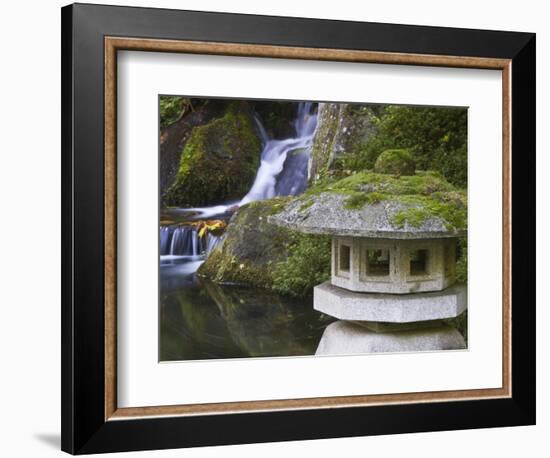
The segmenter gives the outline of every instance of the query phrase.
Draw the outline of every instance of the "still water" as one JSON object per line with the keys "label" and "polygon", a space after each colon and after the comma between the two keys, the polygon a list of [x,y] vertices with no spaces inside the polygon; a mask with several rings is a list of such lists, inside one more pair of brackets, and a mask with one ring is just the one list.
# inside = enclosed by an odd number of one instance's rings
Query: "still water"
{"label": "still water", "polygon": [[313,310],[311,297],[296,299],[281,296],[264,290],[232,285],[221,285],[197,278],[195,273],[202,260],[199,256],[162,256],[160,268],[160,361],[167,361],[255,357],[293,356],[314,354],[326,326],[332,322],[332,318]]}

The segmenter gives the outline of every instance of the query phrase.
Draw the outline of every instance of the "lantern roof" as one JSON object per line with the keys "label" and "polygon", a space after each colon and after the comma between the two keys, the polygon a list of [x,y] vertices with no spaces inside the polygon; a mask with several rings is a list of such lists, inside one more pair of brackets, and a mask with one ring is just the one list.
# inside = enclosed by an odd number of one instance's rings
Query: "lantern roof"
{"label": "lantern roof", "polygon": [[288,202],[281,211],[269,217],[270,223],[309,234],[324,234],[336,236],[401,239],[418,239],[459,237],[466,234],[466,197],[464,192],[456,189],[436,173],[426,172],[410,177],[395,177],[367,172],[343,179],[328,186],[315,188],[303,195]]}

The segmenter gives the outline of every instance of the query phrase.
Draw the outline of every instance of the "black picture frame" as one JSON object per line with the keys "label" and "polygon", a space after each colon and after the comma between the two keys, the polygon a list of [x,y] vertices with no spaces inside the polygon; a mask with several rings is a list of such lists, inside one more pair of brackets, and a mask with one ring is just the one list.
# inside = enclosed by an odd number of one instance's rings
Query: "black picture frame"
{"label": "black picture frame", "polygon": [[[75,454],[296,440],[523,425],[535,425],[535,252],[535,34],[527,33],[339,21],[80,4],[62,7],[62,377],[62,450]],[[246,413],[105,420],[104,227],[104,40],[106,36],[130,37],[373,51],[384,52],[511,59],[512,113],[512,183],[511,190],[512,224],[512,394],[511,398],[402,404]]]}

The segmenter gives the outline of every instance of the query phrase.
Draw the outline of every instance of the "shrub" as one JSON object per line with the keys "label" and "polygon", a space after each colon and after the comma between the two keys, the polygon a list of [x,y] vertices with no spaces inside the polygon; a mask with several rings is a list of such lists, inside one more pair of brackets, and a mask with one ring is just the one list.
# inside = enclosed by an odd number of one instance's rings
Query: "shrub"
{"label": "shrub", "polygon": [[376,131],[357,151],[350,151],[338,160],[340,168],[358,171],[373,168],[377,159],[381,153],[389,149],[408,149],[416,163],[417,170],[436,170],[443,174],[453,185],[463,188],[467,185],[467,110],[463,108],[399,106],[391,105],[378,113],[375,119]]}
{"label": "shrub", "polygon": [[189,104],[190,100],[180,96],[160,96],[159,104],[160,112],[160,123],[162,128],[165,128],[179,119]]}
{"label": "shrub", "polygon": [[289,256],[285,261],[277,263],[274,269],[273,276],[273,289],[279,293],[299,297],[303,297],[310,293],[315,285],[322,283],[330,278],[331,254],[331,241],[329,236],[309,235],[297,233],[292,235],[292,240],[289,250]]}
{"label": "shrub", "polygon": [[456,269],[456,280],[462,283],[466,283],[468,278],[467,257],[467,238],[464,237],[459,239],[458,243]]}
{"label": "shrub", "polygon": [[378,173],[382,173],[394,175],[403,175],[407,176],[414,175],[416,167],[415,162],[410,152],[406,149],[391,149],[383,152],[377,159],[374,166],[374,171]]}

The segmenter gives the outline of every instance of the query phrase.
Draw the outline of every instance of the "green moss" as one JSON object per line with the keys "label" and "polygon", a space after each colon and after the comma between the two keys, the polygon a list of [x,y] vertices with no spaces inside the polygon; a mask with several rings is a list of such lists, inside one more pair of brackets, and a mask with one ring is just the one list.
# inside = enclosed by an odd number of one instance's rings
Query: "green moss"
{"label": "green moss", "polygon": [[417,171],[413,176],[394,176],[383,174],[375,173],[371,171],[363,171],[338,180],[325,179],[320,181],[306,191],[303,195],[317,195],[328,190],[341,193],[364,192],[377,192],[379,198],[383,197],[405,195],[431,195],[439,192],[448,193],[454,191],[460,193],[460,191],[444,179],[439,173],[430,171]]}
{"label": "green moss", "polygon": [[405,204],[411,207],[395,214],[393,223],[398,227],[402,228],[407,223],[415,227],[421,226],[423,222],[430,218],[437,217],[442,219],[449,230],[464,230],[467,226],[467,199],[465,191],[456,188],[442,177],[439,173],[430,171],[418,171],[412,176],[395,176],[364,171],[349,176],[339,180],[326,179],[321,180],[305,192],[300,199],[304,201],[304,211],[308,208],[306,204],[314,196],[327,192],[349,195],[344,204],[347,209],[357,210],[368,204],[374,204],[387,200],[395,201]]}
{"label": "green moss", "polygon": [[251,286],[271,289],[273,282],[273,270],[275,265],[286,258],[288,254],[288,247],[292,238],[292,232],[287,229],[281,228],[268,223],[268,217],[281,211],[290,198],[286,197],[281,197],[272,199],[250,203],[240,208],[231,220],[224,234],[224,240],[209,256],[197,271],[199,275],[219,283],[234,283]]}
{"label": "green moss", "polygon": [[380,202],[388,197],[383,194],[379,192],[373,191],[371,192],[352,192],[349,198],[344,203],[345,208],[353,210],[356,209],[361,209],[366,204],[374,204]]}
{"label": "green moss", "polygon": [[406,149],[391,149],[383,152],[378,157],[374,165],[375,172],[396,175],[414,175],[416,164],[410,152]]}
{"label": "green moss", "polygon": [[186,109],[190,104],[190,100],[186,98],[179,96],[160,96],[159,99],[160,123],[162,128],[166,127],[178,120]]}
{"label": "green moss", "polygon": [[300,206],[299,211],[302,212],[306,210],[312,206],[314,202],[312,199],[308,199],[307,201]]}
{"label": "green moss", "polygon": [[[247,208],[247,214],[254,213],[259,219],[261,221],[268,216],[276,214],[283,210],[286,203],[288,203],[292,198],[288,196],[278,196],[280,197],[275,197],[268,200],[258,201],[254,201],[241,208]],[[243,212],[237,213],[237,220],[244,215]]]}
{"label": "green moss", "polygon": [[250,115],[235,105],[230,105],[224,115],[204,125],[194,128],[181,153],[179,167],[174,181],[166,192],[165,201],[167,205],[186,206],[204,205],[239,198],[246,193],[255,177],[260,158],[261,143],[256,133]]}
{"label": "green moss", "polygon": [[268,222],[268,216],[281,211],[292,198],[286,197],[254,202],[240,208],[231,220],[225,233],[223,243],[216,248],[198,270],[198,275],[218,283],[232,283],[275,290],[279,293],[300,297],[310,293],[314,286],[328,279],[330,275],[330,266],[331,246],[330,237],[306,235],[273,225]]}
{"label": "green moss", "polygon": [[437,192],[430,196],[404,196],[397,200],[404,203],[408,203],[413,206],[396,213],[393,221],[396,226],[402,228],[407,223],[414,227],[418,228],[427,220],[434,217],[441,218],[446,224],[447,230],[462,230],[466,229],[467,223],[467,211],[466,198],[465,194],[458,198],[456,192],[452,193],[453,198],[449,199],[447,193],[441,193]]}
{"label": "green moss", "polygon": [[258,265],[244,259],[240,259],[236,256],[227,254],[224,249],[214,250],[210,255],[208,259],[208,263],[204,263],[201,267],[200,271],[200,275],[213,281],[220,283],[232,283],[258,287],[263,288],[270,288],[272,284],[271,276],[267,266]]}

